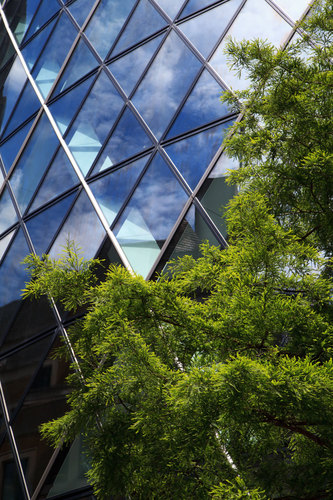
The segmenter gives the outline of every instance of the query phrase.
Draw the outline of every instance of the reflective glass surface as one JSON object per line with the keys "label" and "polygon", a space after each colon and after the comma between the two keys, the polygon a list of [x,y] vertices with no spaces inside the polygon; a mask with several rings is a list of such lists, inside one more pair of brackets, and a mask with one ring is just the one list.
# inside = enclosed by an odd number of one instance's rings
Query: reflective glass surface
{"label": "reflective glass surface", "polygon": [[122,167],[108,175],[90,184],[91,189],[103,212],[110,226],[113,222],[118,212],[122,206],[130,192],[135,182],[142,171],[147,161],[147,156],[134,162]]}
{"label": "reflective glass surface", "polygon": [[137,6],[113,51],[113,55],[124,50],[134,44],[137,43],[167,25],[166,22],[151,4],[148,0],[141,0],[138,6]]}
{"label": "reflective glass surface", "polygon": [[0,132],[2,132],[4,126],[10,114],[14,107],[26,80],[26,75],[22,65],[18,57],[17,56],[12,65],[7,67],[7,71],[3,70],[0,74]]}
{"label": "reflective glass surface", "polygon": [[30,236],[36,252],[39,256],[46,252],[55,233],[56,232],[74,199],[74,194],[72,194],[39,214],[28,221],[26,223]]}
{"label": "reflective glass surface", "polygon": [[10,40],[5,27],[2,20],[0,20],[0,69],[5,66],[5,65],[13,55],[15,51],[13,46]]}
{"label": "reflective glass surface", "polygon": [[39,32],[36,36],[32,38],[30,42],[22,48],[22,53],[30,71],[32,69],[43,48],[50,33],[55,23],[55,19],[52,22],[48,23],[46,27]]}
{"label": "reflective glass surface", "polygon": [[161,136],[180,103],[198,71],[200,67],[200,62],[178,37],[175,32],[171,32],[149,69],[133,98],[133,102],[148,124],[158,139]]}
{"label": "reflective glass surface", "polygon": [[224,52],[227,40],[230,35],[235,40],[259,38],[266,40],[274,45],[278,46],[284,42],[292,27],[284,21],[271,6],[270,6],[263,0],[251,0],[250,2],[246,2],[244,6],[214,54],[210,62],[214,68],[227,83],[231,87],[237,89],[245,88],[249,83],[244,72],[240,80],[228,66],[227,56]]}
{"label": "reflective glass surface", "polygon": [[[0,465],[0,483],[1,487],[0,496],[2,500],[23,500],[24,498],[18,473],[16,468],[15,461],[13,456],[8,438],[6,438],[0,447],[0,455],[2,458]],[[27,469],[27,458],[21,460],[22,465],[23,469]]]}
{"label": "reflective glass surface", "polygon": [[186,101],[179,114],[166,137],[170,138],[223,117],[229,113],[228,107],[225,103],[221,103],[220,98],[223,89],[210,74],[206,69],[205,69]]}
{"label": "reflective glass surface", "polygon": [[42,95],[46,98],[60,69],[77,33],[73,25],[64,12],[60,17],[60,18],[40,57],[37,64],[32,73]]}
{"label": "reflective glass surface", "polygon": [[[68,135],[66,140],[73,155],[84,175],[88,173],[90,167],[106,138],[112,126],[124,103],[105,72],[101,72],[99,77],[83,106]],[[103,94],[103,99],[99,98]]]}
{"label": "reflective glass surface", "polygon": [[204,57],[207,57],[223,33],[239,5],[241,4],[242,0],[231,0],[192,19],[179,25],[180,28],[189,39],[198,49]]}
{"label": "reflective glass surface", "polygon": [[13,230],[12,232],[8,234],[1,239],[0,240],[0,262],[13,236],[14,232]]}
{"label": "reflective glass surface", "polygon": [[14,192],[17,201],[22,212],[25,210],[55,150],[59,143],[57,138],[46,116],[43,115],[38,124],[23,153],[13,173],[10,178],[10,182]]}
{"label": "reflective glass surface", "polygon": [[40,0],[25,0],[20,2],[14,1],[10,1],[6,3],[5,9],[5,13],[9,22],[12,31],[18,43],[22,41],[25,33],[28,28],[31,21],[32,17],[38,6]]}
{"label": "reflective glass surface", "polygon": [[171,0],[173,1],[167,0],[156,0],[156,3],[172,18],[174,18],[180,9],[184,2],[184,0]]}
{"label": "reflective glass surface", "polygon": [[3,143],[0,148],[0,152],[2,160],[6,171],[8,172],[21,147],[26,136],[33,122],[30,122],[20,129],[12,136]]}
{"label": "reflective glass surface", "polygon": [[163,36],[159,36],[150,41],[127,54],[109,65],[109,68],[118,81],[125,92],[129,95],[133,89],[158,46]]}
{"label": "reflective glass surface", "polygon": [[55,13],[59,10],[60,6],[57,0],[42,0],[38,10],[30,26],[26,36],[26,39],[33,35],[36,31],[42,27]]}
{"label": "reflective glass surface", "polygon": [[216,127],[212,128],[183,140],[175,143],[165,148],[167,152],[192,189],[194,189],[211,161],[216,153],[223,140],[223,132],[234,122],[230,121]]}
{"label": "reflective glass surface", "polygon": [[114,231],[119,242],[134,270],[145,277],[149,271],[159,253],[160,249],[168,236],[187,199],[187,196],[173,174],[160,156],[156,156],[143,177],[116,226]]}
{"label": "reflective glass surface", "polygon": [[76,0],[76,1],[68,6],[68,9],[75,19],[80,26],[83,24],[87,17],[92,7],[94,2],[91,0]]}
{"label": "reflective glass surface", "polygon": [[0,197],[0,234],[7,229],[18,220],[9,192],[7,188],[5,188]]}
{"label": "reflective glass surface", "polygon": [[84,191],[82,191],[79,197],[64,224],[50,251],[50,255],[54,257],[59,255],[68,240],[73,240],[82,251],[84,258],[88,259],[94,256],[98,249],[105,235],[105,231],[88,197]]}
{"label": "reflective glass surface", "polygon": [[126,109],[101,155],[94,170],[94,173],[112,166],[138,153],[151,146],[152,144],[149,138],[133,114],[127,107]]}
{"label": "reflective glass surface", "polygon": [[215,2],[213,1],[215,0],[189,0],[189,1],[186,6],[182,12],[180,17],[184,17],[193,13],[210,5]]}
{"label": "reflective glass surface", "polygon": [[304,12],[308,4],[308,0],[293,0],[292,2],[288,0],[274,0],[277,5],[289,15],[292,19],[296,21],[300,19],[300,18]]}
{"label": "reflective glass surface", "polygon": [[[124,23],[135,3],[135,0],[105,0],[104,2],[100,3],[86,29],[85,33],[103,60],[110,50]],[[108,22],[104,21],[108,18]]]}

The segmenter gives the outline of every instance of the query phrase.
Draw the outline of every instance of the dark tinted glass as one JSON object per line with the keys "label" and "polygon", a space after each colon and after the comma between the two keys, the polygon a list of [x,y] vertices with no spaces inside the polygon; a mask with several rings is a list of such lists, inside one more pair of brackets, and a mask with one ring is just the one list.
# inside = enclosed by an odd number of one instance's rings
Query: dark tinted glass
{"label": "dark tinted glass", "polygon": [[40,1],[41,0],[26,0],[18,2],[14,0],[7,2],[4,10],[10,25],[12,31],[18,43],[22,41],[24,35],[28,28],[31,21],[32,17],[36,10]]}

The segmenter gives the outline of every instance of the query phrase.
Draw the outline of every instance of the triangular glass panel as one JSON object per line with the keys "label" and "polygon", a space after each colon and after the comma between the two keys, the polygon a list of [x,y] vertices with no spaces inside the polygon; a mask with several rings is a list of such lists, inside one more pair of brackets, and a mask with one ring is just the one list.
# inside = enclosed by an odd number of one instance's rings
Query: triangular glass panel
{"label": "triangular glass panel", "polygon": [[227,104],[221,103],[220,98],[223,89],[206,69],[204,71],[190,94],[167,135],[167,139],[181,134],[190,130],[221,118],[229,113]]}
{"label": "triangular glass panel", "polygon": [[99,159],[94,170],[94,173],[103,170],[129,158],[135,154],[145,150],[153,144],[133,114],[127,107],[104,149],[102,154]]}
{"label": "triangular glass panel", "polygon": [[133,89],[154,53],[158,46],[163,36],[159,36],[155,38],[115,61],[108,66],[111,71],[127,95],[130,95]]}
{"label": "triangular glass panel", "polygon": [[120,52],[124,50],[163,28],[167,23],[160,15],[148,0],[141,0],[131,17],[126,27],[114,49],[112,55]]}
{"label": "triangular glass panel", "polygon": [[[135,3],[135,0],[105,0],[104,2],[100,3],[86,29],[85,33],[88,38],[102,59],[106,57],[121,29]],[[105,18],[109,20],[109,22],[105,22]]]}
{"label": "triangular glass panel", "polygon": [[17,101],[25,83],[27,78],[23,67],[18,57],[16,57],[13,61],[12,65],[7,66],[6,71],[4,69],[0,74],[0,107],[1,111],[0,116],[0,132],[2,131]]}
{"label": "triangular glass panel", "polygon": [[12,232],[8,234],[1,239],[0,240],[0,262],[2,258],[12,238],[14,234],[14,231],[12,231]]}
{"label": "triangular glass panel", "polygon": [[63,248],[69,240],[74,242],[81,250],[84,258],[87,259],[94,257],[98,249],[106,234],[93,206],[85,191],[82,191],[64,224],[60,232],[52,246],[49,253],[53,257],[57,257],[61,253]]}
{"label": "triangular glass panel", "polygon": [[184,2],[184,0],[172,0],[174,1],[166,0],[156,0],[156,1],[161,8],[173,19],[176,15],[180,9],[180,8]]}
{"label": "triangular glass panel", "polygon": [[65,70],[55,90],[52,95],[53,97],[59,93],[62,92],[75,82],[91,71],[95,67],[97,67],[98,63],[96,59],[90,50],[87,46],[83,39],[81,39],[78,44],[70,60],[67,65]]}
{"label": "triangular glass panel", "polygon": [[42,30],[22,49],[22,53],[29,70],[33,70],[32,69],[39,56],[50,33],[54,25],[55,19]]}
{"label": "triangular glass panel", "polygon": [[0,68],[1,70],[15,53],[15,50],[13,44],[12,44],[5,27],[2,20],[0,20],[0,46],[2,49],[2,54],[0,60]]}
{"label": "triangular glass panel", "polygon": [[0,234],[5,231],[18,220],[17,215],[12,202],[7,186],[0,197]]}
{"label": "triangular glass panel", "polygon": [[181,14],[180,18],[182,18],[193,13],[206,7],[214,3],[217,0],[189,0],[189,1],[184,9]]}
{"label": "triangular glass panel", "polygon": [[1,156],[6,171],[8,172],[20,149],[22,145],[24,140],[28,133],[33,122],[30,122],[20,129],[12,136],[2,144],[0,148]]}
{"label": "triangular glass panel", "polygon": [[61,97],[54,102],[49,106],[52,113],[56,121],[60,131],[63,136],[67,129],[67,128],[84,98],[92,81],[93,77],[90,77],[82,82],[80,85],[74,87],[71,91],[66,93]]}
{"label": "triangular glass panel", "polygon": [[86,19],[90,11],[93,6],[93,4],[92,0],[76,0],[76,1],[68,6],[68,9],[75,19],[80,26],[82,26],[82,25]]}
{"label": "triangular glass panel", "polygon": [[105,176],[90,184],[91,189],[103,212],[110,226],[113,222],[115,218],[130,192],[135,182],[142,171],[147,161],[147,156],[134,162],[122,167],[106,176]]}
{"label": "triangular glass panel", "polygon": [[53,155],[59,143],[46,115],[43,115],[29,140],[10,178],[10,182],[15,196],[22,212],[24,212]]}
{"label": "triangular glass panel", "polygon": [[161,157],[157,154],[143,177],[114,229],[115,234],[134,271],[146,277],[158,255],[160,250],[169,234],[188,198],[174,175]]}
{"label": "triangular glass panel", "polygon": [[191,188],[195,188],[208,166],[221,145],[223,140],[223,134],[234,121],[230,121],[197,134],[166,147],[165,149],[172,160]]}
{"label": "triangular glass panel", "polygon": [[[2,463],[2,485],[1,496],[2,500],[21,500],[27,497],[26,496],[22,488],[14,457],[12,453],[10,443],[7,436],[1,445],[0,450],[0,457],[7,457]],[[28,457],[21,458],[21,464],[24,472],[26,472],[28,467]]]}
{"label": "triangular glass panel", "polygon": [[45,203],[50,201],[58,196],[78,183],[78,178],[67,156],[62,148],[60,148],[45,177],[29,211],[30,212],[35,210]]}
{"label": "triangular glass panel", "polygon": [[36,252],[39,256],[46,252],[49,245],[53,237],[60,225],[70,206],[74,199],[74,194],[71,195],[52,206],[26,222],[26,225]]}
{"label": "triangular glass panel", "polygon": [[32,115],[37,112],[40,106],[40,103],[29,81],[27,81],[24,89],[13,113],[8,122],[3,134],[3,138],[7,136],[12,132],[27,119]]}
{"label": "triangular glass panel", "polygon": [[233,0],[235,1],[224,3],[215,8],[214,8],[179,25],[180,28],[183,32],[202,54],[205,57],[207,57],[226,28],[236,10],[242,1],[243,0]]}
{"label": "triangular glass panel", "polygon": [[40,0],[26,0],[23,2],[14,2],[16,1],[7,2],[4,10],[8,21],[15,37],[18,43],[20,44],[29,25],[31,21],[32,17],[38,6]]}
{"label": "triangular glass panel", "polygon": [[27,40],[31,36],[47,22],[60,8],[60,6],[57,0],[42,0],[42,2],[37,12],[37,13],[32,22],[27,33],[26,38]]}
{"label": "triangular glass panel", "polygon": [[275,0],[278,6],[282,8],[292,19],[296,21],[300,19],[305,10],[308,6],[309,4],[309,0],[293,0],[291,3],[290,0]]}
{"label": "triangular glass panel", "polygon": [[228,184],[226,181],[228,175],[228,171],[233,169],[238,168],[238,164],[235,160],[228,158],[224,153],[219,159],[211,173],[204,183],[198,194],[199,199],[209,215],[224,236],[225,238],[227,233],[226,224],[223,215],[225,211],[225,208],[231,198],[233,198],[237,192],[237,187]]}

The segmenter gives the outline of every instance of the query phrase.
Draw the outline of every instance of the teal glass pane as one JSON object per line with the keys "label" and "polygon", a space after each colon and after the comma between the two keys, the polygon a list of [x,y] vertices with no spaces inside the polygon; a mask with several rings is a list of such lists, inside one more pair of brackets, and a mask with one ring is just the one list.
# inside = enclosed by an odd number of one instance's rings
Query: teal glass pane
{"label": "teal glass pane", "polygon": [[166,26],[166,22],[160,15],[148,0],[141,0],[131,17],[126,27],[113,51],[113,55],[122,51],[135,44]]}
{"label": "teal glass pane", "polygon": [[51,240],[59,227],[71,204],[74,198],[74,193],[39,214],[26,222],[26,225],[36,252],[39,256],[46,252]]}
{"label": "teal glass pane", "polygon": [[96,10],[85,31],[86,35],[102,59],[104,59],[110,50],[123,25],[135,3],[135,0],[106,0],[100,4]]}
{"label": "teal glass pane", "polygon": [[82,38],[76,48],[58,84],[52,96],[54,96],[68,88],[71,85],[88,73],[94,68],[98,65],[97,61],[86,44]]}
{"label": "teal glass pane", "polygon": [[78,184],[78,179],[76,174],[63,149],[60,147],[38,191],[30,209],[29,212],[34,211],[42,205],[50,201],[69,189]]}
{"label": "teal glass pane", "polygon": [[22,65],[18,57],[16,57],[12,64],[0,73],[0,131],[1,133],[18,99],[27,78]]}
{"label": "teal glass pane", "polygon": [[205,69],[178,115],[167,136],[169,138],[179,135],[190,130],[221,118],[229,113],[228,107],[225,103],[221,103],[220,98],[223,89],[210,74],[206,69]]}
{"label": "teal glass pane", "polygon": [[49,35],[55,24],[55,19],[42,30],[22,49],[22,53],[29,70],[31,70],[40,54]]}
{"label": "teal glass pane", "polygon": [[156,3],[172,18],[174,18],[180,9],[184,2],[184,0],[156,0]]}
{"label": "teal glass pane", "polygon": [[153,145],[152,143],[147,135],[131,111],[127,107],[107,144],[94,169],[94,173],[103,170],[129,158],[135,154],[140,152]]}
{"label": "teal glass pane", "polygon": [[21,2],[13,1],[7,2],[4,10],[12,31],[18,43],[22,41],[24,35],[28,28],[31,21],[32,17],[36,10],[39,4],[39,0],[26,0]]}
{"label": "teal glass pane", "polygon": [[135,85],[139,79],[158,46],[163,36],[159,36],[134,50],[112,63],[108,66],[111,71],[127,95],[130,95]]}
{"label": "teal glass pane", "polygon": [[14,131],[18,127],[27,119],[35,113],[36,113],[40,106],[40,103],[29,81],[27,81],[23,91],[20,98],[17,103],[15,108],[7,124],[3,134],[4,137],[8,135]]}
{"label": "teal glass pane", "polygon": [[42,27],[55,13],[59,10],[60,6],[57,0],[42,0],[41,4],[30,26],[26,36],[26,39],[33,35],[36,31]]}
{"label": "teal glass pane", "polygon": [[202,54],[205,57],[207,57],[227,26],[236,10],[243,0],[233,0],[223,4],[200,15],[195,17],[190,20],[179,25],[180,28],[183,32]]}
{"label": "teal glass pane", "polygon": [[70,149],[76,161],[85,176],[89,172],[91,165],[103,144],[112,126],[124,103],[109,79],[103,71],[101,73],[87,98],[66,139]]}
{"label": "teal glass pane", "polygon": [[47,43],[35,68],[32,73],[42,95],[46,98],[55,80],[69,50],[72,45],[77,33],[73,25],[65,14],[62,14],[59,19],[52,34]]}
{"label": "teal glass pane", "polygon": [[5,188],[0,197],[0,234],[7,230],[10,226],[16,223],[18,219],[9,193],[7,188]]}
{"label": "teal glass pane", "polygon": [[52,114],[55,119],[60,130],[62,134],[65,134],[67,128],[74,116],[87,93],[93,77],[90,77],[79,85],[75,87],[69,92],[64,95],[58,99],[49,106]]}
{"label": "teal glass pane", "polygon": [[8,172],[21,147],[26,136],[32,124],[33,123],[29,122],[14,135],[10,137],[7,141],[2,144],[0,148],[0,152],[3,163],[6,170]]}
{"label": "teal glass pane", "polygon": [[59,144],[58,140],[46,116],[43,115],[39,122],[22,155],[13,173],[10,178],[10,182],[21,211],[24,212],[32,196],[54,153],[56,148]]}
{"label": "teal glass pane", "polygon": [[185,95],[190,85],[193,81],[201,65],[199,61],[180,39],[175,32],[171,32],[167,38],[133,97],[133,102],[157,138],[161,136]]}
{"label": "teal glass pane", "polygon": [[87,17],[93,5],[93,4],[92,0],[76,0],[76,1],[68,6],[68,9],[77,22],[80,26],[83,24]]}
{"label": "teal glass pane", "polygon": [[88,259],[94,257],[106,234],[104,229],[86,193],[82,191],[64,224],[60,232],[52,246],[49,253],[53,257],[59,256],[63,248],[70,239],[81,249],[83,258]]}
{"label": "teal glass pane", "polygon": [[177,142],[165,148],[170,157],[192,189],[194,189],[211,161],[221,145],[223,140],[223,132],[234,122],[230,121],[228,122],[195,135],[183,140]]}
{"label": "teal glass pane", "polygon": [[126,199],[139,175],[142,171],[147,161],[147,156],[134,162],[122,167],[106,176],[105,176],[90,184],[91,189],[103,212],[110,226],[113,222],[115,218]]}
{"label": "teal glass pane", "polygon": [[208,6],[214,3],[214,0],[189,0],[188,4],[186,6],[182,12],[180,17],[182,18]]}
{"label": "teal glass pane", "polygon": [[175,177],[161,157],[157,154],[140,182],[122,215],[114,228],[114,232],[134,271],[146,277],[159,253],[160,249],[168,236],[188,198]]}
{"label": "teal glass pane", "polygon": [[229,201],[237,192],[237,188],[228,184],[226,181],[228,171],[233,169],[238,168],[238,164],[235,160],[228,158],[224,153],[220,158],[199,192],[198,197],[209,215],[224,236],[226,236],[227,232],[225,220],[223,216],[225,212],[225,208]]}

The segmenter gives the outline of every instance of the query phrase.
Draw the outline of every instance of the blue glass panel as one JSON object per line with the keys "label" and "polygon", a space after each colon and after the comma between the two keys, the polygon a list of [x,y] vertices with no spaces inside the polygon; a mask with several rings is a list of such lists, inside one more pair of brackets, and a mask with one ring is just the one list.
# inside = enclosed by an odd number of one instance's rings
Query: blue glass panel
{"label": "blue glass panel", "polygon": [[[13,236],[15,231],[13,229],[13,231],[2,238],[0,240],[0,262]],[[1,198],[0,200],[0,207],[1,205]]]}
{"label": "blue glass panel", "polygon": [[31,219],[26,223],[30,236],[36,252],[39,255],[46,252],[51,240],[56,232],[69,208],[74,198],[74,194],[72,194]]}
{"label": "blue glass panel", "polygon": [[6,314],[6,310],[5,306],[11,302],[20,299],[21,290],[24,286],[24,283],[27,279],[27,274],[23,265],[19,265],[19,264],[29,252],[29,249],[22,231],[20,229],[17,235],[16,235],[6,256],[0,267],[0,325],[3,326],[2,321]]}
{"label": "blue glass panel", "polygon": [[0,234],[7,229],[18,220],[10,195],[6,187],[0,198]]}
{"label": "blue glass panel", "polygon": [[40,107],[40,103],[29,81],[27,81],[24,89],[11,117],[4,131],[3,136],[7,136],[26,120],[29,117],[35,113]]}
{"label": "blue glass panel", "polygon": [[27,65],[30,70],[32,69],[43,48],[46,41],[55,23],[55,19],[42,30],[22,49],[22,53],[24,57],[25,61]]}
{"label": "blue glass panel", "polygon": [[179,38],[175,32],[171,32],[149,69],[133,98],[133,102],[152,130],[158,138],[161,136],[184,96],[198,71],[200,67],[200,63],[192,53]]}
{"label": "blue glass panel", "polygon": [[85,176],[90,169],[91,165],[104,142],[112,126],[124,103],[111,82],[103,71],[99,77],[83,106],[70,131],[66,139],[74,157]]}
{"label": "blue glass panel", "polygon": [[222,143],[223,139],[223,132],[234,122],[231,121],[205,131],[173,144],[165,148],[170,157],[173,161],[192,189],[194,189]]}
{"label": "blue glass panel", "polygon": [[11,176],[10,180],[16,199],[22,212],[25,210],[56,148],[59,144],[58,140],[45,115],[43,115],[38,124]]}
{"label": "blue glass panel", "polygon": [[167,23],[160,15],[148,0],[142,0],[132,15],[130,20],[114,49],[113,54],[119,53],[134,44],[140,41],[164,27]]}
{"label": "blue glass panel", "polygon": [[96,253],[105,236],[105,231],[88,197],[83,190],[65,222],[49,253],[53,257],[60,254],[64,245],[70,240],[72,240],[81,248],[84,258],[88,259],[94,256]]}
{"label": "blue glass panel", "polygon": [[32,73],[43,97],[46,98],[60,69],[77,34],[77,32],[67,16],[63,12],[52,34],[45,47],[37,64]]}
{"label": "blue glass panel", "polygon": [[5,10],[6,16],[10,24],[10,26],[17,41],[19,43],[21,42],[35,12],[39,4],[39,0],[27,0],[19,2],[12,1],[6,4]]}
{"label": "blue glass panel", "polygon": [[150,270],[162,246],[169,234],[187,200],[187,196],[170,170],[161,157],[157,155],[142,179],[114,230],[116,236],[135,272],[146,276]]}
{"label": "blue glass panel", "polygon": [[98,65],[97,61],[86,44],[82,38],[76,48],[61,78],[54,91],[53,96],[63,91],[75,82],[88,73],[94,68]]}
{"label": "blue glass panel", "polygon": [[35,17],[34,18],[30,27],[27,33],[26,38],[31,36],[59,10],[60,6],[57,0],[42,0],[42,2]]}
{"label": "blue glass panel", "polygon": [[109,68],[118,81],[125,92],[129,95],[133,89],[158,46],[163,36],[159,36],[150,41],[124,56],[109,65]]}
{"label": "blue glass panel", "polygon": [[68,6],[68,9],[75,19],[80,26],[83,24],[87,17],[93,5],[93,4],[92,0],[76,0],[75,2]]}
{"label": "blue glass panel", "polygon": [[91,20],[86,28],[85,33],[103,60],[105,58],[109,51],[123,25],[135,3],[135,0],[106,0],[100,4]]}
{"label": "blue glass panel", "polygon": [[90,184],[91,189],[99,204],[110,226],[111,225],[138,177],[147,161],[147,157],[144,157],[113,172],[106,177],[103,177]]}
{"label": "blue glass panel", "polygon": [[236,10],[239,6],[242,0],[234,0],[223,4],[200,15],[195,17],[188,21],[179,25],[179,26],[184,33],[202,54],[203,56],[207,57],[227,26]]}
{"label": "blue glass panel", "polygon": [[189,0],[188,4],[186,6],[182,12],[180,17],[184,17],[193,13],[194,12],[214,3],[215,0]]}
{"label": "blue glass panel", "polygon": [[29,212],[31,212],[58,196],[75,185],[79,182],[76,174],[63,149],[60,148],[47,173],[38,191],[30,209]]}
{"label": "blue glass panel", "polygon": [[165,12],[172,18],[174,18],[180,9],[184,2],[184,0],[172,0],[174,1],[166,0],[156,0],[156,4],[157,2],[161,8],[162,7]]}
{"label": "blue glass panel", "polygon": [[115,129],[95,167],[94,172],[106,169],[118,163],[151,146],[152,144],[150,140],[137,120],[129,109],[127,108],[124,113]]}
{"label": "blue glass panel", "polygon": [[26,75],[22,65],[18,57],[17,56],[13,63],[6,71],[2,71],[0,75],[0,132],[2,132],[4,126],[18,99],[20,93],[26,80]]}
{"label": "blue glass panel", "polygon": [[167,138],[173,137],[182,133],[223,117],[229,113],[228,107],[225,103],[221,103],[220,98],[223,89],[210,74],[206,69],[205,69],[192,91],[167,135]]}
{"label": "blue glass panel", "polygon": [[14,135],[4,143],[0,146],[0,152],[3,162],[5,168],[7,172],[8,172],[16,156],[19,151],[28,132],[31,126],[31,122],[29,122]]}
{"label": "blue glass panel", "polygon": [[0,69],[5,66],[5,65],[13,55],[15,52],[15,50],[12,44],[8,35],[5,27],[1,19],[0,22],[0,44],[1,50],[0,65]]}
{"label": "blue glass panel", "polygon": [[50,109],[53,115],[62,134],[66,132],[68,126],[73,118],[85,96],[92,81],[92,77],[91,77],[61,97],[50,105]]}

